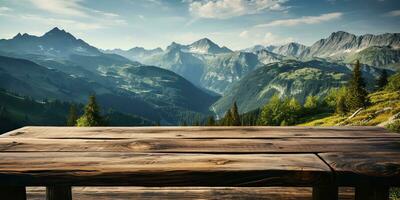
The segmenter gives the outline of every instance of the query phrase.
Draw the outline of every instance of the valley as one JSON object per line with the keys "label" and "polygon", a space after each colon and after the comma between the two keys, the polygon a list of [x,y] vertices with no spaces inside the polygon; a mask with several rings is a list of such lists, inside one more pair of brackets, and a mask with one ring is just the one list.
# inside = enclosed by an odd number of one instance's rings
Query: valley
{"label": "valley", "polygon": [[283,98],[292,97],[302,103],[311,95],[324,98],[330,90],[346,85],[351,75],[354,61],[359,60],[362,65],[362,75],[366,82],[367,89],[373,92],[375,83],[384,68],[390,76],[398,71],[399,61],[400,35],[396,33],[376,35],[367,34],[358,36],[342,31],[332,33],[329,37],[317,41],[310,46],[292,42],[279,46],[269,46],[258,45],[241,50],[232,50],[225,46],[220,46],[206,37],[186,45],[173,42],[165,48],[146,49],[142,47],[134,47],[128,50],[117,49],[105,50],[94,47],[70,33],[57,27],[40,36],[19,33],[13,38],[0,40],[0,86],[3,90],[40,101],[45,100],[82,104],[86,102],[88,96],[95,94],[104,111],[112,110],[129,115],[140,116],[151,124],[178,125],[204,122],[209,115],[220,120],[233,103],[237,103],[239,113],[243,114],[263,107],[275,94]]}

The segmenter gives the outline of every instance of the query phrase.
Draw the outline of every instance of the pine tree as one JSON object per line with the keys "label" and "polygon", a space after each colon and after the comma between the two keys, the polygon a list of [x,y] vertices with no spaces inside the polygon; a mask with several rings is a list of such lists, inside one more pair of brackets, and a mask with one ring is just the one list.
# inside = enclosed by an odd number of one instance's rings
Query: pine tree
{"label": "pine tree", "polygon": [[231,110],[228,110],[222,120],[221,123],[222,126],[232,126],[233,117],[232,116]]}
{"label": "pine tree", "polygon": [[215,116],[209,116],[207,120],[207,126],[215,126],[216,124],[214,117]]}
{"label": "pine tree", "polygon": [[78,117],[77,113],[77,109],[75,104],[72,104],[70,107],[69,113],[67,119],[67,126],[75,126],[77,122]]}
{"label": "pine tree", "polygon": [[340,115],[344,115],[346,112],[346,105],[345,96],[342,95],[337,98],[336,107],[336,113]]}
{"label": "pine tree", "polygon": [[378,89],[383,89],[388,83],[388,75],[386,70],[384,68],[381,72],[380,76],[378,80],[377,87],[378,85]]}
{"label": "pine tree", "polygon": [[87,105],[85,107],[83,116],[80,117],[77,121],[77,126],[100,126],[104,125],[104,121],[102,116],[100,114],[100,109],[96,101],[96,99],[94,95],[90,95],[92,96],[89,96],[89,101]]}
{"label": "pine tree", "polygon": [[318,110],[318,106],[319,100],[317,96],[310,95],[309,97],[308,95],[304,104],[304,107],[308,113],[314,113]]}
{"label": "pine tree", "polygon": [[353,69],[353,74],[351,79],[349,83],[346,102],[347,106],[347,108],[351,111],[356,110],[360,108],[365,106],[367,102],[367,92],[364,87],[366,86],[362,77],[361,68],[359,61],[357,59],[357,61]]}
{"label": "pine tree", "polygon": [[238,112],[238,108],[236,102],[234,102],[234,103],[231,109],[230,109],[232,120],[232,126],[241,126],[241,122],[239,113]]}
{"label": "pine tree", "polygon": [[268,125],[279,126],[281,123],[280,117],[278,116],[281,110],[282,105],[282,101],[281,101],[279,96],[275,94],[263,108],[260,115],[258,122],[259,125]]}

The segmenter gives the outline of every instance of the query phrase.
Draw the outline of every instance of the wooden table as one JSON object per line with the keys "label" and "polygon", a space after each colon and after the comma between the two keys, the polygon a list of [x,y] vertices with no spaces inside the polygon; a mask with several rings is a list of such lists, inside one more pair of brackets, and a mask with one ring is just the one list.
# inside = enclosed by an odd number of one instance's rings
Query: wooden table
{"label": "wooden table", "polygon": [[71,199],[71,186],[133,186],[156,187],[247,187],[284,186],[313,187],[313,200],[333,200],[338,198],[338,186],[347,186],[356,187],[356,200],[379,200],[388,199],[388,187],[400,185],[400,135],[388,132],[379,127],[329,127],[325,128],[305,127],[107,127],[87,128],[65,127],[26,127],[6,133],[0,137],[0,199],[26,199],[25,186],[47,186],[47,199],[58,200]]}

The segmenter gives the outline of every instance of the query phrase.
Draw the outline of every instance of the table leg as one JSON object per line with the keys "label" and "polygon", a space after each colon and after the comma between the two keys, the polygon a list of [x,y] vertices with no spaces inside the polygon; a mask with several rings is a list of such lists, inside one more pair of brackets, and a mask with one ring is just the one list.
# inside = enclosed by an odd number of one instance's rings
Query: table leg
{"label": "table leg", "polygon": [[22,186],[0,186],[0,199],[4,199],[21,200],[26,200],[26,188]]}
{"label": "table leg", "polygon": [[335,185],[322,185],[318,186],[314,186],[313,189],[312,194],[313,200],[338,200],[338,187]]}
{"label": "table leg", "polygon": [[46,189],[46,200],[72,200],[72,196],[71,187],[69,186],[47,186]]}
{"label": "table leg", "polygon": [[356,186],[355,196],[355,200],[389,200],[389,187],[383,186],[377,186],[365,185],[361,185],[357,187]]}

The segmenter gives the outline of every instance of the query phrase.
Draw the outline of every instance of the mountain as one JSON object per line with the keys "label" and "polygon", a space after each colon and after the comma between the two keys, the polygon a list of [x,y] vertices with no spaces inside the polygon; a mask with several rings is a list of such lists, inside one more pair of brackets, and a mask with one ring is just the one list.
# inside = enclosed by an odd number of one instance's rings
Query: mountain
{"label": "mountain", "polygon": [[[326,94],[329,89],[339,87],[347,82],[348,77],[351,75],[351,67],[344,65],[313,60],[313,61],[304,62],[292,60],[280,61],[282,62],[268,64],[249,73],[236,83],[232,85],[222,98],[221,98],[211,107],[218,116],[223,116],[224,112],[231,107],[232,103],[236,100],[240,113],[247,112],[262,107],[274,94],[278,94],[283,97],[294,97],[303,103],[308,95],[315,95],[322,96]],[[380,72],[378,69],[364,65],[363,70],[363,75],[368,81],[368,83],[373,83],[375,77],[379,76]]]}
{"label": "mountain", "polygon": [[[207,114],[209,106],[218,98],[200,89],[175,73],[156,67],[144,65],[115,54],[106,54],[62,30],[56,28],[40,37],[32,36],[25,36],[26,43],[20,42],[19,36],[12,39],[0,41],[0,54],[3,61],[0,68],[3,72],[0,87],[39,99],[50,98],[72,101],[84,102],[89,94],[96,93],[100,104],[118,111],[142,116],[146,118],[166,124],[177,124],[178,117],[185,113]],[[28,50],[33,43],[42,45],[46,49],[52,49],[59,54],[50,54],[46,51],[42,51],[35,48]],[[82,46],[86,44],[85,49],[91,49],[85,52],[95,52],[92,54],[83,54],[76,50],[78,45]],[[66,41],[70,41],[69,44],[62,45]]]}
{"label": "mountain", "polygon": [[62,99],[68,101],[74,101],[81,102],[86,101],[88,94],[95,93],[99,95],[111,93],[110,89],[99,84],[88,82],[80,78],[77,78],[53,69],[49,69],[27,60],[19,59],[8,57],[0,56],[0,87],[14,92],[32,97],[36,99],[42,99],[49,98]]}
{"label": "mountain", "polygon": [[182,76],[194,84],[200,86],[200,80],[203,73],[204,68],[204,64],[202,59],[191,53],[187,51],[183,51],[184,46],[174,42],[167,47],[166,51],[161,54],[154,55],[149,57],[144,60],[144,63],[151,65],[155,65],[172,71]]}
{"label": "mountain", "polygon": [[392,46],[373,46],[364,49],[354,54],[347,57],[345,61],[348,63],[354,63],[355,60],[359,60],[362,63],[367,64],[373,66],[380,66],[388,68],[396,69],[400,69],[400,49],[396,49],[391,47]]}
{"label": "mountain", "polygon": [[284,45],[278,46],[277,45],[274,49],[273,47],[271,48],[270,46],[270,51],[272,51],[274,53],[285,56],[295,58],[295,57],[299,57],[307,48],[307,46],[297,43],[292,42]]}
{"label": "mountain", "polygon": [[[229,85],[238,80],[247,73],[251,71],[261,64],[256,54],[245,52],[234,52],[225,47],[221,47],[210,40],[205,38],[188,45],[184,45],[173,42],[166,49],[163,53],[152,56],[150,56],[142,61],[146,64],[154,65],[173,71],[190,81],[194,84],[217,93],[222,94]],[[279,59],[277,55],[264,55],[260,54],[265,62],[275,61]]]}
{"label": "mountain", "polygon": [[252,71],[261,65],[256,54],[251,53],[241,52],[232,52],[234,53],[225,54],[217,56],[207,58],[205,61],[204,71],[201,78],[201,82],[202,86],[206,88],[221,94],[225,92],[226,88],[228,88],[231,84],[236,82],[240,80],[244,75]]}
{"label": "mountain", "polygon": [[150,49],[146,49],[142,47],[135,47],[128,50],[117,49],[109,50],[105,50],[103,51],[104,53],[115,54],[122,56],[129,59],[133,61],[137,61],[143,63],[147,57],[156,55],[161,53],[164,51],[160,48]]}
{"label": "mountain", "polygon": [[221,47],[216,44],[209,39],[207,38],[203,38],[189,45],[184,48],[185,49],[192,53],[203,54],[213,54],[230,53],[233,51],[231,50],[224,46],[225,47]]}
{"label": "mountain", "polygon": [[275,62],[278,62],[283,60],[286,59],[285,57],[279,54],[274,53],[269,51],[265,49],[262,50],[254,52],[257,56],[259,61],[263,64],[267,64]]}
{"label": "mountain", "polygon": [[357,36],[343,31],[339,31],[331,34],[328,38],[319,40],[311,46],[301,53],[300,57],[304,59],[305,58],[314,58],[312,57],[328,58],[336,60],[344,60],[347,56],[352,55],[370,47],[376,46],[380,47],[389,46],[394,49],[400,49],[400,33],[387,33],[379,35],[375,35],[369,34]]}
{"label": "mountain", "polygon": [[257,45],[243,50],[245,52],[252,52],[254,53],[261,50],[265,50],[291,59],[306,61],[317,59],[323,59],[328,60],[331,62],[343,62],[350,63],[357,59],[360,59],[361,63],[378,67],[393,69],[397,69],[400,65],[398,53],[400,48],[400,33],[388,33],[377,35],[368,34],[357,36],[353,34],[342,31],[333,32],[328,38],[319,40],[312,45],[308,47],[304,45],[294,42],[279,46],[270,45],[270,46]]}
{"label": "mountain", "polygon": [[[0,125],[0,134],[27,125],[35,125],[39,126],[41,125],[66,126],[66,120],[71,104],[66,102],[56,101],[36,101],[30,97],[24,96],[20,96],[2,89],[0,89]],[[124,114],[116,111],[105,111],[103,113],[108,125],[115,126],[141,126],[154,124],[155,123],[137,116]],[[79,113],[83,113],[83,105],[79,103],[78,107]]]}
{"label": "mountain", "polygon": [[36,54],[45,55],[49,57],[57,57],[62,58],[67,57],[73,54],[81,55],[92,56],[100,55],[101,53],[98,49],[88,44],[82,40],[76,38],[72,35],[63,30],[61,30],[56,27],[43,35],[44,36],[39,37],[27,34],[18,34],[11,39],[7,40],[4,39],[0,40],[0,49],[5,52],[12,52],[20,54]]}
{"label": "mountain", "polygon": [[255,45],[253,46],[239,51],[246,52],[254,53],[258,51],[265,50],[271,52],[275,49],[279,47],[280,46],[270,45],[262,46],[264,45]]}

